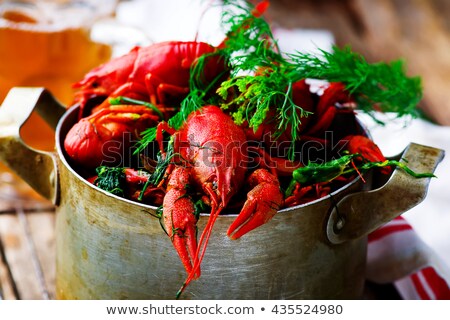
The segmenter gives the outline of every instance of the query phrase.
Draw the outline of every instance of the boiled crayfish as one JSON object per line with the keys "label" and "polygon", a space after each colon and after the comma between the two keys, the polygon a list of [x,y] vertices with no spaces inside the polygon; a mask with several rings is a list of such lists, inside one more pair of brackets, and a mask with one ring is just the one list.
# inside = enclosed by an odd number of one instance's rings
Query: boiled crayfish
{"label": "boiled crayfish", "polygon": [[[230,203],[230,199],[242,188],[245,182],[251,189],[247,195],[247,199],[239,215],[229,228],[228,234],[232,239],[236,239],[248,232],[270,220],[283,205],[283,195],[277,178],[264,169],[258,169],[248,174],[247,162],[246,137],[244,131],[234,123],[232,119],[216,106],[206,106],[190,115],[183,127],[176,131],[167,126],[165,122],[158,124],[159,138],[163,130],[172,134],[174,141],[174,152],[177,156],[173,164],[166,169],[169,179],[166,195],[164,199],[162,215],[166,231],[171,239],[189,275],[184,286],[200,275],[200,266],[215,221],[222,210]],[[201,235],[197,246],[195,225],[198,218],[191,197],[195,192],[201,193],[201,199],[211,207],[211,212],[205,228]]]}
{"label": "boiled crayfish", "polygon": [[[127,143],[130,139],[125,139],[124,134],[131,133],[132,140],[136,140],[141,132],[148,127],[154,127],[159,121],[169,117],[177,107],[179,103],[189,92],[192,69],[201,57],[206,57],[202,72],[195,77],[197,82],[209,83],[226,74],[226,66],[222,58],[212,55],[216,49],[207,43],[194,41],[188,42],[171,41],[156,44],[146,47],[136,47],[127,54],[112,60],[92,70],[80,81],[73,85],[79,90],[76,94],[75,102],[80,104],[80,120],[69,132],[64,143],[66,151],[74,162],[82,166],[94,168],[102,164],[118,165],[128,147]],[[126,105],[116,106],[111,105],[112,99],[118,97],[150,102],[154,110],[141,106]],[[91,115],[83,118],[85,107],[88,102],[98,98],[105,99],[100,105],[96,106]]]}
{"label": "boiled crayfish", "polygon": [[154,126],[159,122],[160,118],[153,110],[144,106],[130,105],[115,105],[101,109],[87,117],[83,118],[72,127],[65,138],[64,147],[71,160],[78,165],[87,168],[95,168],[101,165],[108,165],[112,166],[121,164],[129,154],[129,150],[132,142],[136,140],[141,131],[150,126]]}
{"label": "boiled crayfish", "polygon": [[[136,47],[127,54],[116,58],[92,70],[80,81],[73,85],[77,90],[75,102],[80,104],[80,116],[84,115],[84,108],[90,99],[124,96],[150,102],[160,108],[177,106],[182,99],[189,93],[191,75],[191,71],[200,57],[208,55],[203,68],[204,72],[195,79],[206,84],[226,74],[226,63],[218,56],[213,55],[216,48],[204,42],[191,41],[187,42],[175,41],[168,41],[155,44],[145,47]],[[108,99],[107,99],[96,109],[108,106]]]}

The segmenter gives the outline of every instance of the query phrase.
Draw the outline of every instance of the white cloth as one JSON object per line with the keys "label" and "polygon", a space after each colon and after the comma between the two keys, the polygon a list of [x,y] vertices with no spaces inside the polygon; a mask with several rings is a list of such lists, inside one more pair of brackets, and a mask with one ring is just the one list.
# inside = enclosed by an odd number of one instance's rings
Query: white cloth
{"label": "white cloth", "polygon": [[393,283],[401,297],[408,300],[417,299],[450,299],[450,271],[443,261],[436,255],[434,251],[421,240],[407,221],[400,216],[369,235],[369,244],[368,248],[366,278],[373,282],[381,284]]}

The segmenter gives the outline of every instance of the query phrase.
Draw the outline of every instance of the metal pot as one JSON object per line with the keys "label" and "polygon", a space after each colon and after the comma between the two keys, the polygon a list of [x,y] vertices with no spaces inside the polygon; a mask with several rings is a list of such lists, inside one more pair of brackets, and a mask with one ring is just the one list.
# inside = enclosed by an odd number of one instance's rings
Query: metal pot
{"label": "metal pot", "polygon": [[[28,182],[31,186],[57,206],[56,240],[57,272],[56,277],[57,299],[172,299],[185,279],[185,271],[169,239],[154,216],[156,208],[123,199],[105,192],[90,184],[71,168],[62,147],[65,135],[76,121],[78,108],[66,109],[59,105],[44,88],[13,88],[0,109],[0,155],[3,161]],[[238,240],[230,240],[226,235],[227,228],[234,219],[235,215],[222,215],[217,219],[202,266],[202,276],[190,284],[181,298],[194,299],[351,299],[360,298],[364,288],[367,234],[421,202],[425,197],[430,179],[415,179],[398,169],[381,185],[364,183],[357,179],[326,197],[304,205],[282,210],[267,224],[255,230]],[[19,137],[19,130],[34,108],[56,129],[56,152],[42,152],[28,148]],[[417,172],[433,172],[445,153],[441,150],[411,143],[399,157]],[[200,231],[204,226],[206,217],[202,216],[199,221]]]}

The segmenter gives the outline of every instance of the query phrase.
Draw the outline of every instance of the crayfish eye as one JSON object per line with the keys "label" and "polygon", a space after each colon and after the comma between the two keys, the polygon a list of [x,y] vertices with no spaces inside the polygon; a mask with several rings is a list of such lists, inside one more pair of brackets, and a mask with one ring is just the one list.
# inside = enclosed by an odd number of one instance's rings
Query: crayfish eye
{"label": "crayfish eye", "polygon": [[97,82],[93,82],[91,85],[93,89],[94,87],[94,89],[99,87],[101,85]]}

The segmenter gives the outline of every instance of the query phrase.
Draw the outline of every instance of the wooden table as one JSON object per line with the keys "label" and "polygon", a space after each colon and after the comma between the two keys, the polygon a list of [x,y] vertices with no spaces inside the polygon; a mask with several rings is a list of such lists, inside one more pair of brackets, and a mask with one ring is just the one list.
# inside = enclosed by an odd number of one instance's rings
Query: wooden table
{"label": "wooden table", "polygon": [[55,299],[55,293],[55,211],[53,205],[42,198],[29,188],[26,184],[10,173],[3,170],[0,174],[0,299]]}

